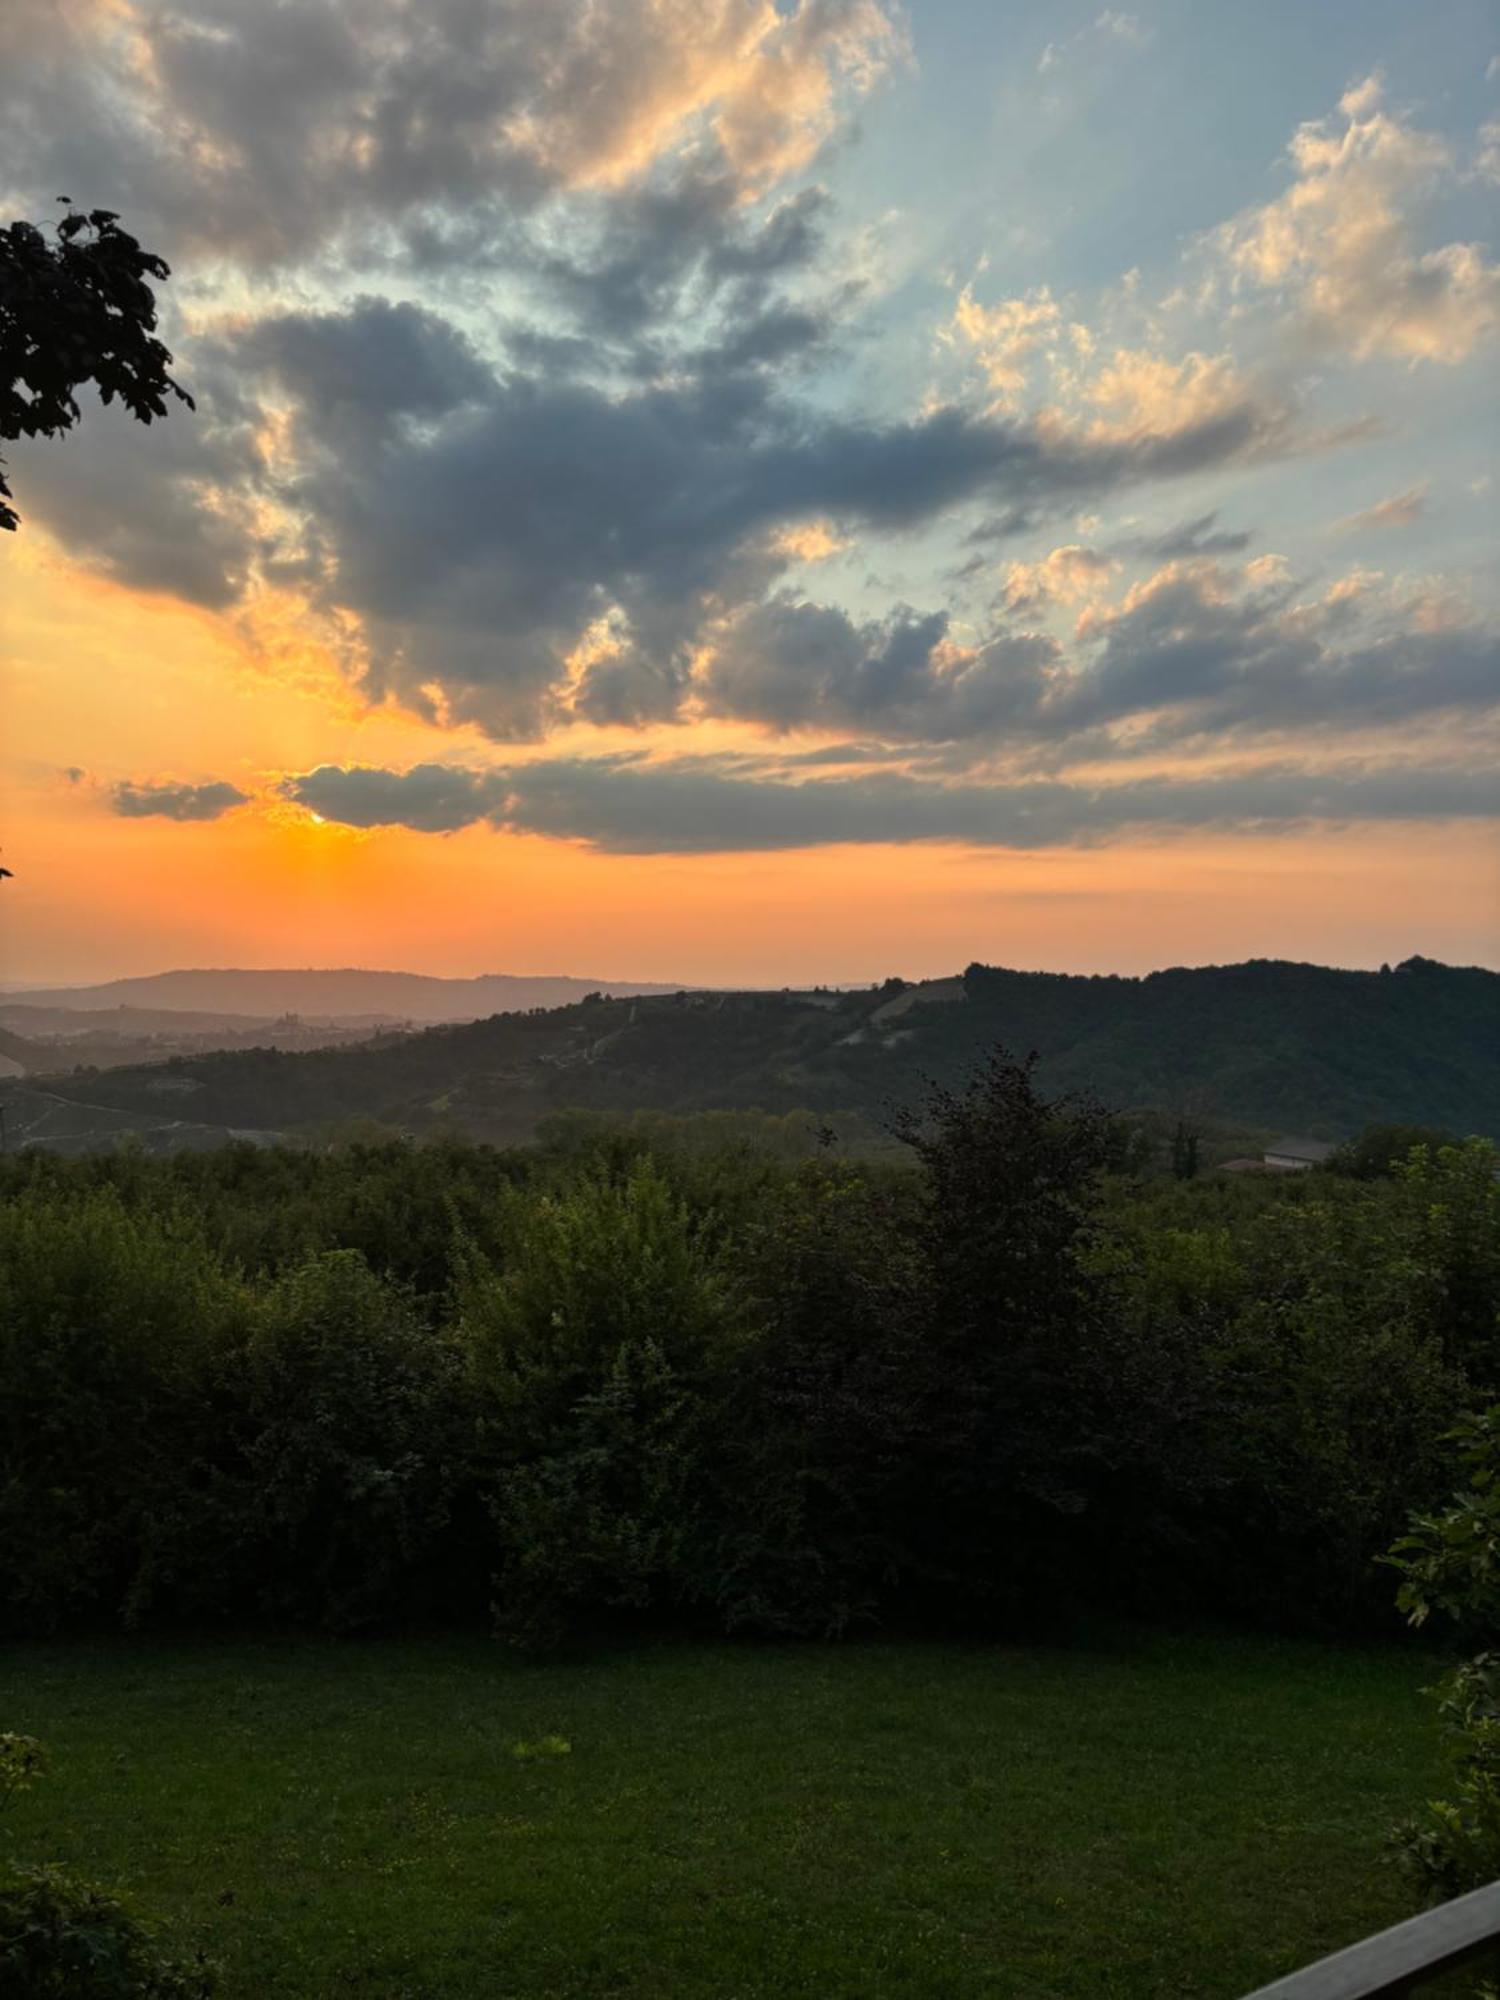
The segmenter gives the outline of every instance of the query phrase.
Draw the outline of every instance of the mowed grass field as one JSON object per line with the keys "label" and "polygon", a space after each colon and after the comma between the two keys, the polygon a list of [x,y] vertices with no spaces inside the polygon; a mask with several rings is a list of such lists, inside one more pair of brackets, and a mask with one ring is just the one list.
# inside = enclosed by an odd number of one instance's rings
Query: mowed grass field
{"label": "mowed grass field", "polygon": [[128,1890],[220,1959],[228,1995],[426,2000],[426,1996],[992,1996],[1226,1999],[1410,1911],[1410,1890],[1381,1854],[1385,1829],[1437,1784],[1435,1729],[1419,1690],[1436,1669],[1420,1652],[1233,1638],[1124,1637],[1072,1650],[904,1643],[768,1648],[668,1644],[532,1665],[483,1640],[18,1646],[0,1657],[0,1725],[41,1736],[52,1754],[53,1774],[0,1821],[0,1854],[57,1861]]}

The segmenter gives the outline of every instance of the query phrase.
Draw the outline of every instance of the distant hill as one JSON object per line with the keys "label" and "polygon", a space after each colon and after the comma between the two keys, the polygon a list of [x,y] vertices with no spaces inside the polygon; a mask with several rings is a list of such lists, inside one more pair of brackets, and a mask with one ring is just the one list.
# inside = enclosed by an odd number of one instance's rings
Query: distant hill
{"label": "distant hill", "polygon": [[145,1039],[153,1035],[249,1031],[265,1024],[269,1017],[182,1009],[119,1006],[94,1008],[67,1004],[36,1005],[0,994],[0,1028],[28,1037],[80,1038],[107,1034],[118,1039]]}
{"label": "distant hill", "polygon": [[301,1050],[339,1045],[366,1038],[376,1026],[392,1026],[384,1017],[310,1018],[291,1014],[277,1019],[184,1010],[119,1007],[98,1009],[34,1006],[0,1000],[0,1075],[28,1074],[34,1077],[56,1075],[82,1067],[105,1069],[159,1062],[173,1056],[196,1056],[219,1050],[265,1047]]}
{"label": "distant hill", "polygon": [[412,973],[356,969],[230,969],[180,969],[86,986],[0,992],[0,999],[29,1006],[95,1010],[122,1006],[275,1019],[291,1014],[317,1018],[355,1019],[370,1023],[401,1021],[429,1023],[472,1020],[503,1012],[567,1005],[595,991],[624,995],[677,991],[673,985],[563,976],[484,975],[461,980]]}
{"label": "distant hill", "polygon": [[591,999],[543,1013],[517,1013],[301,1054],[257,1049],[49,1082],[54,1103],[93,1107],[112,1128],[123,1111],[168,1142],[172,1127],[313,1131],[360,1119],[420,1135],[449,1131],[509,1144],[527,1139],[545,1115],[565,1108],[686,1112],[718,1108],[860,1112],[875,1117],[920,1092],[924,1078],[955,1081],[996,1044],[1039,1053],[1041,1079],[1050,1090],[1090,1087],[1118,1110],[1190,1106],[1202,1119],[1339,1138],[1375,1121],[1423,1123],[1500,1137],[1500,974],[1413,958],[1389,973],[1350,972],[1276,961],[1158,972],[1142,978],[1070,976],[975,967],[949,979],[854,992],[698,993]]}
{"label": "distant hill", "polygon": [[39,1051],[33,1043],[7,1027],[0,1025],[0,1077],[21,1075],[38,1066]]}

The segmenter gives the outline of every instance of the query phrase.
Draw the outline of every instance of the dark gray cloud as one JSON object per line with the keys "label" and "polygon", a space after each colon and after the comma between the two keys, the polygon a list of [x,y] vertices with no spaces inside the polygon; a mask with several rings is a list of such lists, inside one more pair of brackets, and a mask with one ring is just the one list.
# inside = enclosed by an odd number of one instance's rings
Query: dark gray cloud
{"label": "dark gray cloud", "polygon": [[[1364,594],[1309,606],[1285,583],[1235,574],[1200,553],[1229,538],[1204,514],[1157,541],[1200,552],[1169,564],[1116,612],[1088,613],[1068,653],[1043,632],[954,638],[942,608],[900,608],[872,621],[795,597],[779,586],[794,557],[779,534],[799,522],[828,519],[844,530],[902,531],[999,494],[1037,514],[1155,475],[1162,438],[1120,442],[948,408],[889,423],[817,415],[756,374],[707,376],[613,391],[593,382],[497,372],[447,319],[420,307],[365,298],[336,314],[277,314],[200,353],[203,416],[140,431],[114,412],[89,412],[90,453],[27,447],[15,462],[27,506],[122,580],[218,607],[234,603],[254,567],[360,619],[368,691],[448,722],[473,722],[498,738],[537,737],[566,711],[592,722],[634,726],[676,718],[691,690],[714,712],[767,725],[936,743],[1058,743],[1145,715],[1163,740],[1209,732],[1397,722],[1413,715],[1492,706],[1498,686],[1494,632],[1411,614]],[[258,443],[262,394],[291,413],[273,467]],[[265,501],[280,502],[285,532],[267,537]],[[707,646],[710,665],[695,683],[692,664]]]}
{"label": "dark gray cloud", "polygon": [[[306,259],[332,247],[398,243],[433,260],[470,261],[563,189],[637,185],[657,158],[695,166],[705,187],[722,183],[733,203],[815,148],[842,91],[862,88],[891,54],[895,39],[873,0],[793,0],[767,34],[760,0],[553,0],[544,8],[525,0],[170,0],[133,10],[128,33],[89,0],[6,0],[17,17],[5,43],[10,99],[0,147],[0,177],[41,202],[64,188],[86,204],[107,199],[137,215],[166,249],[269,265]],[[762,239],[762,257],[797,253],[795,212]],[[745,247],[739,263],[754,271],[757,253]]]}
{"label": "dark gray cloud", "polygon": [[508,793],[505,775],[446,765],[420,764],[399,773],[376,767],[327,765],[282,780],[281,795],[330,821],[358,828],[399,825],[425,832],[446,833],[491,820],[502,812]]}
{"label": "dark gray cloud", "polygon": [[495,393],[495,377],[465,335],[440,315],[408,302],[395,303],[364,295],[337,318],[309,312],[279,314],[256,323],[233,347],[226,359],[244,369],[263,370],[297,385],[298,395],[318,413],[318,429],[324,437],[349,431],[357,447],[378,440],[403,419],[430,420],[445,416],[466,403],[486,403]]}
{"label": "dark gray cloud", "polygon": [[1122,551],[1163,562],[1179,559],[1239,553],[1249,546],[1253,538],[1249,532],[1220,530],[1217,526],[1218,511],[1214,510],[1185,521],[1154,536],[1134,537],[1119,545]]}
{"label": "dark gray cloud", "polygon": [[733,175],[691,164],[653,182],[574,211],[567,225],[542,232],[511,227],[504,245],[504,261],[540,284],[550,304],[564,311],[591,339],[633,356],[637,371],[660,362],[683,340],[682,328],[721,327],[705,352],[719,365],[728,365],[743,328],[760,320],[785,324],[779,354],[772,356],[764,343],[745,352],[743,366],[819,342],[828,332],[828,312],[786,302],[779,288],[784,281],[807,271],[822,246],[829,199],[820,187],[805,188],[764,213],[744,211],[741,188]]}
{"label": "dark gray cloud", "polygon": [[113,786],[110,795],[111,809],[118,815],[131,818],[160,817],[186,822],[215,820],[234,807],[247,803],[249,795],[225,780],[191,784],[168,781],[137,784],[125,781]]}
{"label": "dark gray cloud", "polygon": [[[777,529],[813,518],[889,532],[917,527],[974,500],[997,499],[1038,516],[1127,484],[1294,442],[1284,410],[1246,408],[1175,434],[1104,440],[948,407],[895,423],[816,415],[758,376],[711,373],[622,392],[588,382],[514,373],[485,380],[472,350],[431,314],[364,301],[339,314],[268,320],[246,337],[240,355],[295,406],[294,462],[281,494],[316,537],[329,600],[360,615],[371,642],[368,687],[422,709],[438,687],[449,716],[509,736],[544,728],[565,661],[589,625],[608,615],[618,627],[615,653],[588,674],[579,697],[579,712],[598,720],[646,720],[672,713],[684,688],[687,658],[707,627],[772,586],[791,559],[771,546]],[[388,385],[409,380],[421,395],[420,422],[393,422]]]}
{"label": "dark gray cloud", "polygon": [[707,710],[785,729],[870,732],[898,740],[942,741],[991,737],[1034,713],[1045,689],[1045,674],[1061,657],[1058,642],[1040,633],[998,636],[976,651],[943,650],[949,623],[946,612],[919,614],[903,606],[885,620],[858,624],[840,610],[782,596],[751,608],[734,622],[718,644],[702,691]]}
{"label": "dark gray cloud", "polygon": [[[1010,540],[1033,531],[1042,525],[1041,517],[1033,510],[1023,505],[1016,505],[985,518],[968,531],[964,544],[981,548],[991,543]],[[966,574],[982,565],[985,560],[982,554],[970,559],[959,574]]]}
{"label": "dark gray cloud", "polygon": [[[637,726],[679,713],[696,649],[728,621],[733,655],[721,669],[748,712],[787,727],[801,641],[833,646],[822,681],[801,699],[806,717],[915,737],[984,734],[1033,701],[1049,641],[992,640],[979,664],[938,661],[941,612],[898,613],[857,633],[843,614],[767,600],[792,564],[778,531],[813,518],[895,534],[976,504],[998,534],[1123,487],[1303,447],[1285,400],[1247,385],[1181,425],[1119,436],[944,407],[908,419],[838,415],[797,395],[797,367],[838,335],[856,292],[827,254],[828,195],[795,179],[895,45],[876,0],[790,0],[769,17],[762,0],[564,0],[545,10],[518,0],[167,1],[140,12],[129,50],[88,1],[18,0],[18,123],[0,130],[0,167],[16,184],[91,197],[97,174],[149,240],[246,269],[299,263],[346,286],[352,272],[424,271],[432,298],[467,299],[479,326],[485,285],[504,272],[506,320],[489,329],[499,364],[437,310],[365,295],[336,312],[281,311],[184,343],[180,361],[200,408],[142,440],[91,416],[88,456],[51,447],[15,454],[22,503],[120,581],[225,609],[261,576],[357,619],[367,692],[508,739],[542,734],[563,706],[591,722]],[[264,424],[263,403],[292,410],[285,431]]]}
{"label": "dark gray cloud", "polygon": [[1100,787],[1049,779],[947,783],[891,771],[803,781],[763,775],[745,758],[682,759],[662,766],[616,756],[602,759],[551,759],[491,772],[419,766],[408,772],[326,766],[284,781],[284,795],[329,819],[363,827],[398,824],[438,832],[476,824],[579,841],[615,853],[705,853],[740,850],[781,850],[826,844],[934,841],[1026,848],[1100,840],[1153,828],[1234,827],[1285,828],[1314,822],[1497,816],[1500,792],[1488,771],[1346,766],[1320,773],[1283,766],[1198,778],[1154,778]]}
{"label": "dark gray cloud", "polygon": [[[23,504],[66,535],[70,549],[130,583],[222,607],[237,598],[253,561],[282,581],[315,581],[325,601],[358,614],[370,641],[367,687],[427,711],[436,686],[450,715],[504,735],[539,731],[568,656],[592,622],[611,614],[620,626],[619,649],[583,685],[580,710],[599,719],[647,719],[675,708],[691,647],[706,624],[763,594],[792,559],[771,547],[778,528],[818,516],[892,529],[920,524],[986,490],[1014,487],[1055,502],[1129,475],[1120,452],[1051,447],[1028,429],[950,409],[896,424],[816,417],[756,375],[722,373],[617,393],[593,383],[489,372],[458,332],[432,312],[366,298],[340,314],[268,316],[230,344],[200,345],[190,373],[201,413],[141,436],[122,420],[89,416],[89,454],[34,447],[14,455]],[[261,393],[294,411],[274,475],[256,444]],[[279,500],[294,531],[270,542],[256,523],[264,500]]]}
{"label": "dark gray cloud", "polygon": [[195,379],[202,419],[174,409],[165,420],[144,429],[117,404],[103,407],[90,390],[79,397],[83,413],[80,429],[59,439],[20,440],[5,447],[22,521],[52,528],[69,553],[122,583],[220,611],[234,604],[245,591],[259,544],[247,510],[263,468],[253,417],[231,386]]}
{"label": "dark gray cloud", "polygon": [[[853,612],[789,588],[799,524],[894,539],[949,519],[974,552],[963,581],[992,565],[991,549],[1130,490],[1327,448],[1369,430],[1309,431],[1284,384],[1196,357],[1173,394],[1158,387],[1033,418],[955,406],[865,413],[833,400],[859,370],[806,390],[805,371],[855,335],[860,294],[822,187],[807,184],[846,107],[893,53],[876,0],[276,0],[152,0],[122,16],[99,0],[0,0],[0,65],[9,86],[0,180],[38,211],[59,191],[106,202],[179,264],[166,313],[234,302],[233,330],[170,336],[200,409],[147,431],[90,408],[81,441],[16,448],[22,506],[78,556],[126,583],[225,611],[267,580],[345,614],[368,693],[501,739],[541,736],[561,719],[636,728],[698,714],[841,740],[760,760],[545,759],[496,771],[426,763],[402,773],[325,766],[287,781],[287,795],[342,822],[444,831],[491,822],[635,853],[908,838],[1037,845],[1133,827],[1480,811],[1478,779],[1462,774],[1291,770],[1088,788],[1052,774],[1121,748],[1308,737],[1493,709],[1500,680],[1494,632],[1366,586],[1327,596],[1230,563],[1252,540],[1211,513],[1073,555],[1103,579],[1120,556],[1166,567],[1119,603],[1031,584],[971,628],[938,604]],[[232,784],[116,786],[117,813],[209,819],[246,799]],[[1412,519],[1425,488],[1354,517],[1363,528]],[[284,299],[349,299],[338,310],[284,309]],[[1009,782],[971,776],[1003,751]]]}
{"label": "dark gray cloud", "polygon": [[1039,718],[1050,734],[1165,711],[1158,740],[1274,730],[1395,725],[1421,715],[1493,709],[1500,700],[1500,632],[1478,624],[1434,623],[1425,605],[1393,603],[1369,590],[1335,591],[1306,603],[1287,580],[1232,579],[1211,563],[1170,564],[1115,612],[1101,615],[1092,627],[1099,649],[1088,665],[1051,686]]}
{"label": "dark gray cloud", "polygon": [[503,794],[490,774],[447,765],[419,764],[398,775],[378,768],[325,766],[282,782],[283,795],[325,818],[363,829],[397,823],[425,832],[451,832],[489,818]]}
{"label": "dark gray cloud", "polygon": [[1168,565],[1114,608],[1087,613],[1071,650],[1043,632],[992,635],[978,644],[953,643],[946,615],[900,609],[887,620],[858,623],[841,610],[778,595],[743,612],[721,635],[699,690],[707,711],[777,728],[863,734],[898,743],[1047,745],[1053,754],[1108,753],[1110,727],[1129,723],[1159,746],[1204,737],[1391,726],[1445,712],[1483,713],[1500,706],[1500,633],[1483,625],[1433,621],[1427,605],[1395,602],[1369,588],[1302,599],[1293,583],[1200,562]]}
{"label": "dark gray cloud", "polygon": [[[761,0],[562,0],[555,9],[470,0],[179,0],[143,11],[130,73],[87,1],[12,0],[26,16],[18,120],[0,133],[0,168],[49,192],[95,167],[148,235],[250,268],[358,255],[357,269],[429,273],[432,297],[479,301],[494,272],[506,273],[505,317],[472,338],[436,309],[365,295],[336,311],[278,311],[188,344],[182,358],[200,410],[142,434],[115,413],[88,413],[87,452],[54,444],[15,452],[22,503],[79,554],[127,583],[226,609],[263,576],[355,618],[367,692],[500,738],[539,737],[562,716],[630,728],[677,719],[691,697],[715,714],[766,726],[1037,758],[1149,721],[1154,740],[1386,722],[1494,702],[1494,636],[1372,609],[1312,610],[1287,590],[1218,574],[1209,562],[1249,543],[1208,512],[1117,548],[1170,569],[1064,647],[1044,631],[961,633],[943,607],[900,605],[874,618],[792,594],[786,528],[825,518],[846,533],[904,534],[963,511],[977,548],[1136,486],[1320,448],[1349,436],[1306,432],[1283,388],[1223,368],[1213,397],[1154,398],[1124,424],[1010,417],[950,405],[911,416],[859,416],[799,394],[796,366],[837,336],[855,296],[828,254],[828,196],[787,176],[814,157],[826,110],[880,36],[873,0],[796,0],[741,61]],[[1007,601],[1017,623],[1048,614],[1054,600],[1037,590]],[[264,408],[288,415],[269,456]]]}

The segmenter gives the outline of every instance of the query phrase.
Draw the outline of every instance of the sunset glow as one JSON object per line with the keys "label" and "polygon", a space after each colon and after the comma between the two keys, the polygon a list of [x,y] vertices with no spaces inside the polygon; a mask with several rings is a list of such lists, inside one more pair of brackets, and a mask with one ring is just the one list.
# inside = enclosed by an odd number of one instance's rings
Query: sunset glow
{"label": "sunset glow", "polygon": [[310,0],[269,8],[218,0],[13,0],[0,24],[4,212],[45,218],[58,191],[111,208],[171,262],[162,329],[198,405],[146,430],[92,404],[72,438],[6,447],[22,528],[0,546],[5,984],[85,981],[185,964],[349,964],[774,985],[938,974],[972,961],[1120,972],[1266,955],[1366,966],[1410,955],[1500,964],[1500,612],[1494,575],[1500,55],[1488,9],[1456,0],[1439,38],[1395,2],[1153,12],[668,0],[591,9]]}

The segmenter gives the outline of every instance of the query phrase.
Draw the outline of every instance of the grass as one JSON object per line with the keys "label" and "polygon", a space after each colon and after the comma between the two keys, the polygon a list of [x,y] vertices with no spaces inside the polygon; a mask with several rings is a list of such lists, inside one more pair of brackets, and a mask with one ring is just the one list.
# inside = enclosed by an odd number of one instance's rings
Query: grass
{"label": "grass", "polygon": [[1409,1890],[1379,1855],[1386,1826],[1433,1790],[1435,1733],[1418,1691],[1432,1663],[1411,1651],[1227,1638],[1124,1638],[1083,1652],[905,1643],[775,1649],[670,1645],[530,1666],[477,1639],[338,1644],[29,1646],[0,1657],[0,1724],[42,1737],[54,1772],[0,1824],[0,1852],[60,1862],[127,1889],[219,1957],[234,2000],[531,1996],[892,1996],[1224,2000],[1410,1911]]}

